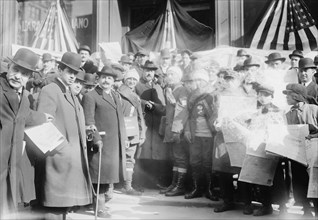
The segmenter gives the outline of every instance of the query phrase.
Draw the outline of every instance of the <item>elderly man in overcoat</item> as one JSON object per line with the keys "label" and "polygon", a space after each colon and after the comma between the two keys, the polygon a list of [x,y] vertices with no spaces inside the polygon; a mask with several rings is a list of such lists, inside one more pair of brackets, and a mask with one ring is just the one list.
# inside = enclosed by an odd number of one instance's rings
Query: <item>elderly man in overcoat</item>
{"label": "elderly man in overcoat", "polygon": [[67,52],[63,54],[61,61],[58,61],[59,65],[59,77],[52,83],[42,88],[39,98],[38,104],[38,110],[53,115],[54,119],[53,123],[66,139],[58,146],[54,150],[47,154],[42,158],[41,163],[37,168],[42,167],[42,176],[36,178],[43,180],[39,183],[41,198],[40,197],[41,204],[46,207],[48,213],[47,218],[51,219],[55,217],[60,218],[66,214],[67,208],[75,206],[81,206],[89,204],[92,202],[89,174],[87,159],[86,135],[85,130],[84,113],[80,103],[73,93],[70,87],[76,80],[76,75],[80,69],[81,59],[80,55],[71,52]]}
{"label": "elderly man in overcoat", "polygon": [[27,49],[19,49],[11,60],[7,73],[2,73],[0,76],[0,219],[9,212],[15,212],[19,202],[25,202],[25,195],[34,192],[34,184],[27,186],[23,180],[23,176],[30,175],[24,172],[23,166],[21,166],[23,160],[27,159],[25,149],[23,146],[24,130],[26,126],[41,124],[47,121],[47,116],[44,114],[30,110],[30,104],[28,98],[28,92],[24,89],[27,81],[33,72],[38,61],[38,55]]}
{"label": "elderly man in overcoat", "polygon": [[93,126],[98,130],[94,132],[93,139],[93,144],[88,153],[90,172],[94,188],[97,189],[99,160],[99,150],[101,149],[101,167],[100,186],[97,215],[103,219],[111,216],[105,208],[106,199],[105,196],[110,184],[117,183],[121,180],[126,180],[126,165],[125,148],[128,143],[125,130],[123,111],[122,110],[119,94],[112,89],[113,84],[116,77],[117,76],[114,70],[109,66],[104,66],[100,72],[98,72],[98,84],[94,90],[84,95],[82,102],[84,110],[86,122],[86,126]]}

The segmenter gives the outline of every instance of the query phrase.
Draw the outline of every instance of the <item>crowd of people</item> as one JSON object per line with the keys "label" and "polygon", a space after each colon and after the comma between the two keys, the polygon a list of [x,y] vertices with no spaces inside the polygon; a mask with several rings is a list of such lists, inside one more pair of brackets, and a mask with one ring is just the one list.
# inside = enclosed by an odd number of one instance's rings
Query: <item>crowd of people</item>
{"label": "crowd of people", "polygon": [[[156,59],[149,60],[149,52],[144,50],[123,55],[115,64],[108,59],[96,60],[91,57],[91,48],[82,44],[77,53],[67,52],[58,60],[49,53],[42,54],[40,61],[38,55],[28,49],[19,49],[13,57],[7,58],[7,69],[0,77],[0,129],[1,134],[0,147],[1,166],[0,181],[0,216],[16,212],[21,203],[43,211],[46,219],[62,219],[69,212],[92,204],[96,215],[102,218],[112,217],[106,204],[112,197],[114,187],[129,195],[140,196],[144,188],[153,187],[166,196],[183,196],[185,200],[204,196],[213,201],[223,200],[222,205],[215,208],[213,212],[222,212],[235,209],[235,201],[239,200],[244,203],[243,214],[261,216],[273,214],[272,204],[278,204],[280,213],[286,212],[286,204],[292,199],[303,207],[304,215],[311,215],[312,206],[317,216],[318,195],[307,196],[309,181],[308,167],[296,161],[277,155],[271,161],[276,171],[271,183],[263,185],[238,179],[243,166],[233,166],[226,148],[236,144],[247,145],[251,142],[227,142],[224,131],[233,119],[250,132],[246,137],[261,136],[262,141],[257,148],[266,143],[265,129],[271,124],[309,124],[308,140],[318,138],[318,59],[304,58],[302,51],[296,50],[289,55],[291,67],[283,70],[282,65],[287,59],[277,52],[269,54],[266,59],[266,68],[261,68],[262,64],[243,49],[237,50],[237,64],[233,67],[221,67],[214,59],[207,63],[200,62],[200,58],[189,50],[173,51],[164,48]],[[42,124],[51,121],[65,138],[55,149],[44,154],[28,139],[23,137],[25,128]],[[233,118],[219,112],[222,96],[255,98],[256,102],[254,113]],[[255,200],[261,202],[262,206],[256,208],[251,204]],[[256,127],[263,132],[254,133]]]}

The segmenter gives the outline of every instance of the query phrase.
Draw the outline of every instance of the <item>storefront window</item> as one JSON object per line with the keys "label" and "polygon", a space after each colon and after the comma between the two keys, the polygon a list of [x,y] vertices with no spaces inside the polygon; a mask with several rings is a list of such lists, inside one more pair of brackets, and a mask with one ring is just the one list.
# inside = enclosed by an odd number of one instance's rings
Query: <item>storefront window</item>
{"label": "storefront window", "polygon": [[[51,41],[51,45],[49,48],[56,44],[57,35],[60,34],[59,28],[57,24],[57,18],[61,15],[56,8],[52,10],[52,6],[56,3],[61,5],[62,11],[65,14],[66,22],[62,22],[63,28],[71,28],[75,36],[78,45],[85,44],[93,47],[95,36],[96,38],[96,29],[94,19],[95,17],[93,11],[93,0],[31,0],[27,1],[23,1],[19,3],[19,10],[18,17],[19,21],[18,32],[18,44],[31,47],[38,38],[44,39],[39,43],[44,44]],[[38,36],[37,32],[42,29],[42,30]],[[35,47],[41,47],[38,43]],[[43,28],[43,24],[46,24],[47,26]],[[44,50],[48,48],[40,48]]]}

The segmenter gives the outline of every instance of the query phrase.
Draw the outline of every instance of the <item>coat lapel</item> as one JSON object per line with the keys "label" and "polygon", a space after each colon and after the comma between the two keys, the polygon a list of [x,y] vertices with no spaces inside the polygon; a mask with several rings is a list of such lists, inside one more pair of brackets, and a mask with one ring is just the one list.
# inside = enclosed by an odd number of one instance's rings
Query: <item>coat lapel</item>
{"label": "coat lapel", "polygon": [[64,95],[65,99],[75,108],[74,100],[73,99],[71,93],[71,91],[67,90],[64,84],[57,78],[56,78],[54,82],[59,86],[61,90]]}
{"label": "coat lapel", "polygon": [[[104,100],[109,103],[112,107],[116,109],[116,105],[112,98],[109,96],[111,95],[109,95],[104,92],[103,91],[98,85],[96,88],[95,88],[98,94],[102,96],[103,100]],[[112,95],[114,99],[115,99],[114,95]]]}
{"label": "coat lapel", "polygon": [[16,115],[19,109],[19,100],[17,95],[15,91],[9,85],[6,79],[2,78],[1,79],[1,86],[3,89],[4,96],[5,96],[10,106],[10,107],[14,113]]}

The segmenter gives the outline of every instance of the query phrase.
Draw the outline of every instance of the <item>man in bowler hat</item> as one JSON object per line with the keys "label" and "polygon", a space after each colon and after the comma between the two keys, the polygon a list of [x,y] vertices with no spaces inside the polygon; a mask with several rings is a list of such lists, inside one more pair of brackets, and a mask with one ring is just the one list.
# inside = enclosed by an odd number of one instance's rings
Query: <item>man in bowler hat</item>
{"label": "man in bowler hat", "polygon": [[36,65],[38,61],[38,56],[33,52],[27,49],[23,48],[18,50],[14,56],[10,61],[8,68],[8,72],[5,72],[0,75],[0,145],[0,219],[6,214],[16,211],[18,203],[23,202],[30,202],[28,201],[21,201],[29,191],[34,191],[34,186],[27,187],[21,176],[28,175],[21,166],[21,162],[25,156],[26,152],[23,146],[24,130],[26,126],[35,126],[53,119],[50,115],[30,110],[30,104],[28,98],[28,93],[25,89],[26,82],[35,70]]}
{"label": "man in bowler hat", "polygon": [[314,74],[318,73],[317,72],[317,69],[312,59],[310,58],[301,58],[299,62],[299,77],[300,83],[306,87],[308,98],[309,96],[309,103],[312,104],[317,104],[318,102],[318,87],[317,83],[314,78]]}
{"label": "man in bowler hat", "polygon": [[45,218],[50,219],[61,219],[65,216],[68,209],[75,206],[83,206],[91,203],[92,199],[87,158],[86,135],[85,130],[84,113],[79,101],[75,96],[70,86],[75,82],[77,74],[80,70],[81,58],[78,54],[71,52],[67,52],[63,54],[61,61],[58,61],[59,76],[50,84],[42,88],[38,102],[38,110],[53,115],[55,119],[53,123],[66,139],[52,151],[40,160],[37,166],[38,181],[39,187],[38,187],[40,198],[38,198],[41,204],[45,207],[46,213]]}

